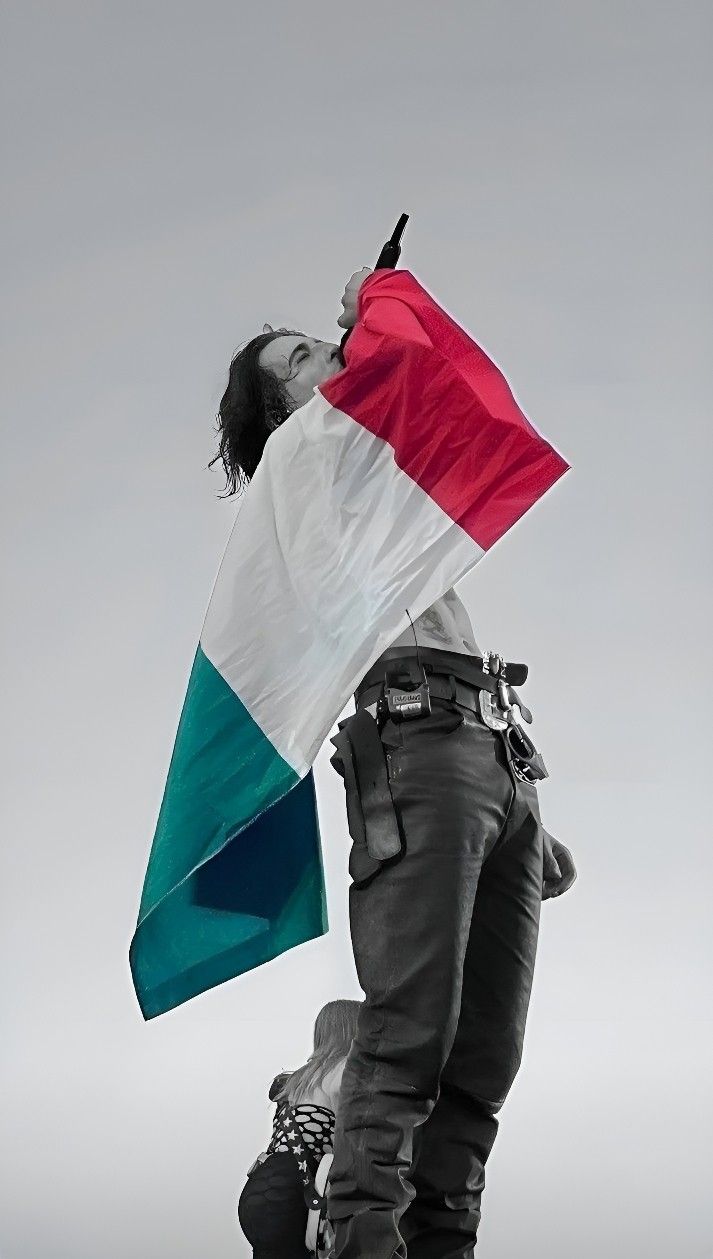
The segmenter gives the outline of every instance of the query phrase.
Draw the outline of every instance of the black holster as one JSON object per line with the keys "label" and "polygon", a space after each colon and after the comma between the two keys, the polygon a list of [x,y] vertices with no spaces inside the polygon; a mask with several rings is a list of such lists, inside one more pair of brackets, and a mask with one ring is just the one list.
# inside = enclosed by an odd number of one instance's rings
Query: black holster
{"label": "black holster", "polygon": [[353,842],[349,860],[349,874],[357,885],[369,879],[379,870],[382,863],[399,856],[402,850],[402,841],[389,782],[386,758],[377,723],[366,709],[362,709],[346,720],[339,723],[339,733],[330,739],[336,749],[330,762],[345,781],[348,828]]}

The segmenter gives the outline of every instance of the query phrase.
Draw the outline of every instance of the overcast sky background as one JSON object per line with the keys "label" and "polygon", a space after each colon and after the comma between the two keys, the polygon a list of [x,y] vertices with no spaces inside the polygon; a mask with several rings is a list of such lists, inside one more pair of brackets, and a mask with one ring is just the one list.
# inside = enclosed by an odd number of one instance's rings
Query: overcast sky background
{"label": "overcast sky background", "polygon": [[335,995],[359,996],[346,924],[348,842],[342,784],[322,750],[316,769],[332,928],[329,934],[146,1025],[130,988],[127,950],[188,672],[235,503],[218,501],[212,427],[232,351],[268,320],[337,340],[340,293],[353,269],[371,263],[402,210],[411,212],[402,259],[496,358],[528,413],[574,468],[459,586],[481,644],[531,664],[525,695],[552,776],[540,791],[544,823],[574,851],[580,880],[564,899],[546,904],[523,1067],[505,1108],[489,1169],[480,1247],[484,1259],[702,1259],[713,1254],[708,1169],[711,1117],[708,925],[711,898],[710,703],[710,237],[711,9],[703,0],[545,0],[323,3],[13,1],[2,6],[3,268],[8,293],[3,336],[4,682],[3,1113],[0,1259],[246,1259],[234,1212],[245,1171],[271,1130],[266,1091],[274,1073],[307,1057],[315,1012]]}

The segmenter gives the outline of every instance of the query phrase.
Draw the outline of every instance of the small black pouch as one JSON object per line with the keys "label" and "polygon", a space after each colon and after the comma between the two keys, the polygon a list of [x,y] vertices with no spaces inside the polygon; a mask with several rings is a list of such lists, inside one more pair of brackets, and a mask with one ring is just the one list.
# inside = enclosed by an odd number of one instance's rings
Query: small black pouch
{"label": "small black pouch", "polygon": [[527,782],[533,783],[549,776],[544,760],[527,733],[518,725],[509,726],[502,732],[509,758],[516,776]]}

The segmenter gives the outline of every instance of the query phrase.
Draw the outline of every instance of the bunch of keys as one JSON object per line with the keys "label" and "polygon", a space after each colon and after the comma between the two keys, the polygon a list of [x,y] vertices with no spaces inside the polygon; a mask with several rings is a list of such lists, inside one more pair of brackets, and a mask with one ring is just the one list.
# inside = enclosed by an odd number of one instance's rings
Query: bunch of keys
{"label": "bunch of keys", "polygon": [[483,655],[482,662],[483,672],[498,679],[497,695],[481,688],[478,696],[481,716],[486,725],[493,730],[503,731],[518,721],[513,711],[515,707],[509,697],[508,686],[505,680],[506,667],[503,658],[499,654],[486,651]]}

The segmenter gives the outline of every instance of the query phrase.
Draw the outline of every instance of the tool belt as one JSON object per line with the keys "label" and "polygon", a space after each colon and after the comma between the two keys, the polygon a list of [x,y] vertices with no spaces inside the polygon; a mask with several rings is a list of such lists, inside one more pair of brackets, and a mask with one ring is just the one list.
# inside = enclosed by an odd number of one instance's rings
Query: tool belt
{"label": "tool belt", "polygon": [[495,653],[487,653],[482,657],[425,648],[419,648],[418,657],[404,656],[403,650],[396,648],[388,649],[362,679],[355,693],[356,706],[367,706],[379,698],[379,693],[392,677],[408,677],[417,684],[425,672],[431,696],[456,702],[482,715],[482,709],[488,706],[476,697],[480,691],[497,698],[490,704],[490,709],[501,708],[505,713],[514,705],[518,706],[520,715],[528,723],[532,723],[532,714],[512,688],[528,679],[528,665],[508,662]]}
{"label": "tool belt", "polygon": [[[482,657],[472,657],[422,648],[418,659],[403,655],[397,648],[386,652],[362,680],[355,694],[356,714],[339,723],[339,732],[329,740],[336,748],[330,762],[346,782],[348,828],[353,841],[349,859],[349,874],[357,885],[371,880],[384,863],[397,859],[402,851],[402,840],[390,785],[385,752],[380,732],[388,716],[394,716],[394,708],[386,706],[390,689],[397,711],[408,714],[401,719],[417,720],[420,712],[429,713],[431,698],[452,702],[475,713],[484,724],[501,735],[513,773],[521,781],[532,784],[549,776],[543,759],[519,721],[520,716],[531,723],[532,717],[506,679],[526,680],[527,665],[509,663],[493,653]],[[390,686],[390,682],[406,677],[416,689],[404,692]],[[376,701],[376,720],[366,709]]]}
{"label": "tool belt", "polygon": [[[357,707],[377,701],[377,720],[381,725],[388,715],[395,719],[409,719],[430,711],[431,697],[458,704],[474,712],[486,726],[502,735],[511,768],[517,779],[532,784],[549,776],[543,758],[520,723],[520,719],[532,724],[532,714],[513,688],[513,684],[525,681],[528,675],[527,664],[507,662],[499,653],[488,652],[482,657],[470,656],[420,647],[416,657],[405,657],[400,649],[389,649],[361,682],[355,695]],[[388,685],[393,676],[417,679],[417,690],[401,691]],[[384,683],[377,681],[379,675],[384,675]]]}

